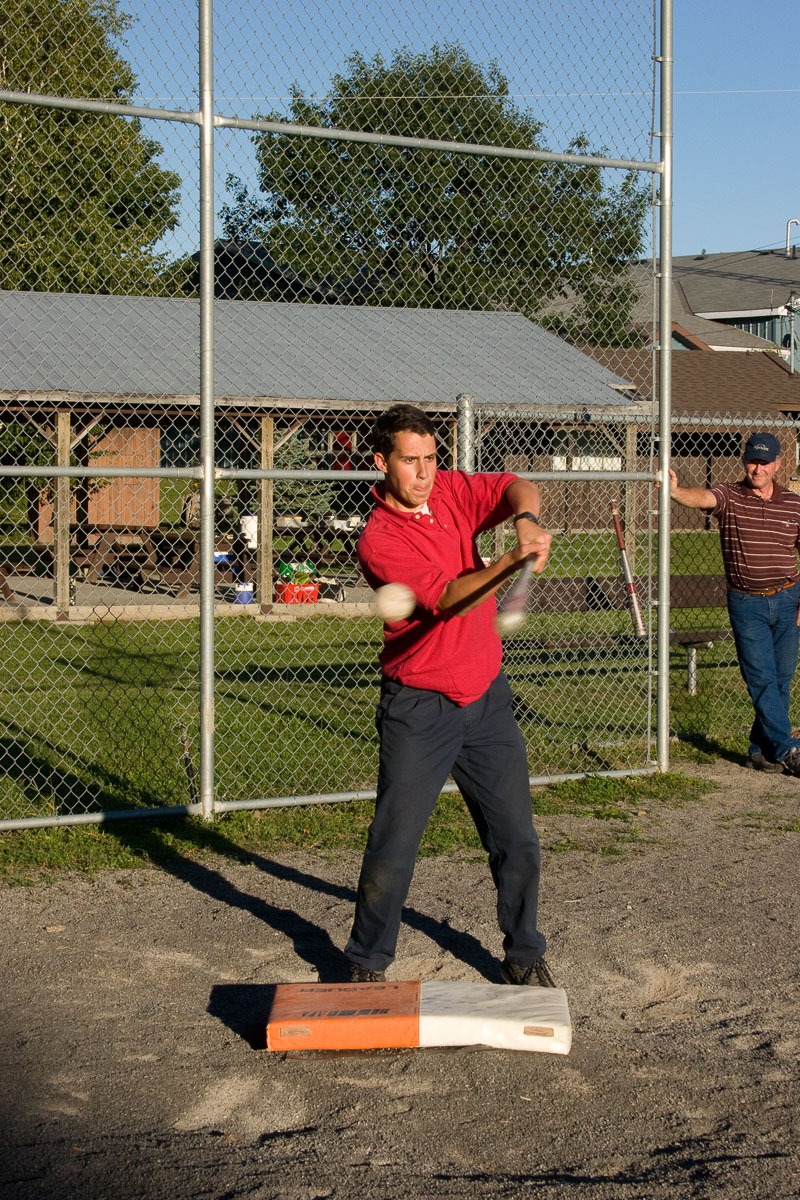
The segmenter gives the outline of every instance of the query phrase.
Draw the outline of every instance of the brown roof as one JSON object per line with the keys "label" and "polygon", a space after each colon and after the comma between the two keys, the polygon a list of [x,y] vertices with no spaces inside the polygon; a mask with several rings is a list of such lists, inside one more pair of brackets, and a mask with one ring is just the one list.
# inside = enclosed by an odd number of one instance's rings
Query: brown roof
{"label": "brown roof", "polygon": [[[782,415],[800,412],[800,372],[790,373],[788,366],[780,356],[763,352],[726,352],[675,350],[672,355],[672,408],[675,415],[722,414],[778,417]],[[650,351],[609,348],[585,347],[583,351],[618,375],[635,383],[638,398],[649,401],[652,397],[653,356]]]}

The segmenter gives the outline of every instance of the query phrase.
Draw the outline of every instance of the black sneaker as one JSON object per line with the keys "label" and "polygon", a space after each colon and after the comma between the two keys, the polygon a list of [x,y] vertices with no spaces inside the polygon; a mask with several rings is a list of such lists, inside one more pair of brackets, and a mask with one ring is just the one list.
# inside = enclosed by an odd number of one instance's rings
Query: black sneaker
{"label": "black sneaker", "polygon": [[370,970],[352,961],[349,965],[349,983],[366,983],[385,982],[385,973],[377,971]]}
{"label": "black sneaker", "polygon": [[515,985],[528,986],[555,987],[557,986],[544,957],[540,957],[528,967],[524,967],[507,959],[501,965],[500,972],[504,983]]}
{"label": "black sneaker", "polygon": [[747,761],[747,766],[752,769],[769,773],[782,773],[784,768],[782,763],[770,760],[760,751],[750,752]]}
{"label": "black sneaker", "polygon": [[795,776],[800,776],[800,746],[793,746],[782,759],[780,764],[783,771],[787,774]]}

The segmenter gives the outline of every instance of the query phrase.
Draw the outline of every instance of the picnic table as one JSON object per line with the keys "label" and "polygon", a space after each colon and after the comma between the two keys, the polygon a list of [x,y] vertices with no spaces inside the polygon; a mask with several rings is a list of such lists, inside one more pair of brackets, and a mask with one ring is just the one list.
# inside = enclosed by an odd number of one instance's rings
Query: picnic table
{"label": "picnic table", "polygon": [[[164,587],[182,596],[199,587],[200,573],[199,532],[188,529],[160,528],[145,529],[131,525],[95,526],[85,545],[71,549],[71,562],[84,581],[92,583],[121,583],[133,588]],[[229,534],[218,539],[215,545],[215,564],[219,582],[232,584],[249,578],[251,556],[242,535]]]}

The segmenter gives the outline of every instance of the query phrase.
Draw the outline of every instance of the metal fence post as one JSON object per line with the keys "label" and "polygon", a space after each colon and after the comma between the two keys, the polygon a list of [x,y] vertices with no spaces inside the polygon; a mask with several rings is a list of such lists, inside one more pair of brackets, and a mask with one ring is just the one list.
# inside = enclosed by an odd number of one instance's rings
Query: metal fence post
{"label": "metal fence post", "polygon": [[[262,479],[259,483],[259,538],[257,566],[258,578],[258,596],[262,612],[269,612],[274,599],[273,586],[274,544],[274,485],[272,479]],[[274,418],[266,416],[261,418],[260,427],[260,468],[271,471],[274,467]]]}
{"label": "metal fence post", "polygon": [[671,504],[669,482],[671,454],[672,215],[673,85],[673,0],[663,0],[661,28],[661,167],[659,234],[660,269],[659,307],[659,466],[661,481],[658,510],[658,621],[657,644],[657,762],[662,771],[669,769],[669,732],[670,710],[669,672],[670,652],[670,546]]}
{"label": "metal fence post", "polygon": [[[70,526],[71,490],[69,477],[59,475],[55,482],[54,493],[54,553],[55,605],[60,619],[66,619],[69,604],[70,554]],[[69,410],[58,410],[56,421],[56,461],[58,466],[68,468],[70,464],[71,419]]]}
{"label": "metal fence post", "polygon": [[471,395],[463,393],[456,396],[457,408],[457,465],[460,470],[469,471],[475,471],[475,420],[473,399]]}
{"label": "metal fence post", "polygon": [[200,532],[200,764],[199,797],[203,816],[207,821],[213,818],[215,787],[214,764],[215,736],[214,622],[215,446],[214,415],[214,108],[213,85],[213,0],[199,0],[200,165],[200,397],[201,517]]}

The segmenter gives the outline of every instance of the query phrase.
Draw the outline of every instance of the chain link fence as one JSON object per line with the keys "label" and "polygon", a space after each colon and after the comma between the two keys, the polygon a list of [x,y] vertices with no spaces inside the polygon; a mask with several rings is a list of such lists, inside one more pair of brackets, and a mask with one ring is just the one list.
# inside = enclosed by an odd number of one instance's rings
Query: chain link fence
{"label": "chain link fence", "polygon": [[[0,693],[0,822],[7,826],[200,810],[203,789],[225,808],[370,793],[378,755],[373,720],[381,630],[354,556],[374,480],[368,434],[376,413],[398,400],[419,404],[438,422],[443,466],[460,463],[459,395],[472,395],[477,469],[530,472],[542,486],[544,515],[557,537],[551,570],[537,585],[527,623],[505,654],[536,777],[653,769],[656,408],[646,399],[654,364],[620,375],[586,352],[595,347],[654,347],[656,271],[632,273],[657,250],[658,159],[655,152],[660,6],[650,0],[463,6],[454,32],[451,11],[435,4],[302,10],[282,4],[242,11],[223,2],[1,0],[0,127],[3,220],[0,226],[0,582],[6,651]],[[677,706],[676,731],[700,736],[700,697],[717,711],[720,731],[744,710],[726,635],[694,655],[696,694]],[[718,569],[711,530],[678,525],[672,537],[679,574],[712,576]],[[649,636],[632,631],[611,509],[619,508]],[[707,438],[722,470],[741,431],[700,429],[694,447]],[[690,679],[690,650],[674,642],[675,693]],[[699,612],[681,607],[674,632],[699,628]],[[490,556],[512,535],[507,528],[484,540]],[[200,714],[213,698],[214,739]],[[725,626],[718,604],[701,627]]]}

